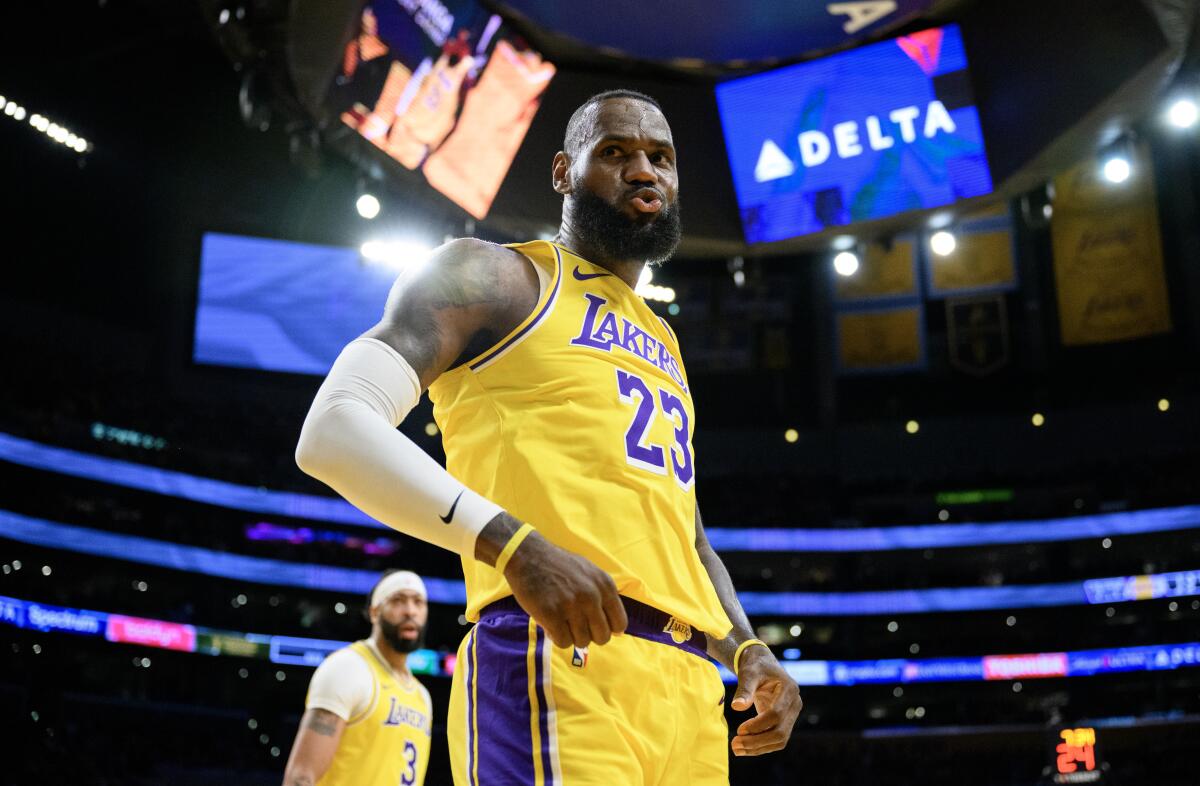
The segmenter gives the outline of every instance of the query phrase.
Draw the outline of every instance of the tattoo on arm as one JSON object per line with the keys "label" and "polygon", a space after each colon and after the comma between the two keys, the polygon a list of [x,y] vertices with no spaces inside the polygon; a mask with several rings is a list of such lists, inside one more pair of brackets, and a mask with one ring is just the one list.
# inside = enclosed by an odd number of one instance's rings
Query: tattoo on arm
{"label": "tattoo on arm", "polygon": [[306,727],[318,734],[325,736],[334,736],[337,731],[337,722],[338,718],[335,714],[325,710],[319,709],[312,709],[305,722]]}
{"label": "tattoo on arm", "polygon": [[439,249],[421,270],[401,275],[390,292],[383,321],[367,333],[388,342],[408,361],[426,386],[479,342],[485,348],[523,318],[537,302],[536,275],[532,269],[521,269],[522,276],[514,275],[513,263],[522,259],[514,252],[477,241],[454,241]]}

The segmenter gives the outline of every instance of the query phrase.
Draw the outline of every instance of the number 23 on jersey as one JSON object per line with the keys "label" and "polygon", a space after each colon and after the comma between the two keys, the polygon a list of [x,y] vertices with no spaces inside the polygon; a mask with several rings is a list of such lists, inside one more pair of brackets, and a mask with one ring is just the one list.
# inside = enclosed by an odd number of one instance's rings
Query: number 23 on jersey
{"label": "number 23 on jersey", "polygon": [[[692,485],[695,477],[691,444],[689,439],[690,423],[683,401],[672,392],[662,388],[653,389],[640,376],[618,368],[616,374],[618,397],[621,402],[634,408],[631,423],[625,435],[625,450],[628,463],[643,470],[660,475],[667,475],[667,453],[670,453],[670,468],[677,484],[686,492]],[[650,443],[647,437],[659,412],[674,424],[674,442],[668,446]]]}

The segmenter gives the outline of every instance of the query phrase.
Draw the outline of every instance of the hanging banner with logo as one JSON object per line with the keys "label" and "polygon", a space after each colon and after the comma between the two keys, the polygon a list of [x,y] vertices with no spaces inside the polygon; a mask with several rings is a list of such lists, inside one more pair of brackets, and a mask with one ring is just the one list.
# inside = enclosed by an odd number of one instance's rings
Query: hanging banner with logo
{"label": "hanging banner with logo", "polygon": [[1002,204],[964,218],[955,230],[955,248],[947,254],[941,255],[925,250],[927,283],[931,296],[948,295],[968,295],[1011,290],[1015,288],[1017,279],[1011,222],[1007,206]]}
{"label": "hanging banner with logo", "polygon": [[946,301],[949,353],[951,365],[963,372],[976,376],[984,376],[992,373],[1009,363],[1009,333],[1005,301],[1002,293],[971,298],[953,298]]}
{"label": "hanging banner with logo", "polygon": [[880,310],[837,313],[838,368],[843,373],[889,372],[922,369],[925,365],[925,341],[921,305]]}
{"label": "hanging banner with logo", "polygon": [[871,243],[864,248],[860,256],[860,267],[853,276],[835,276],[835,301],[848,304],[892,300],[910,301],[919,297],[916,271],[915,238],[907,237],[889,243]]}
{"label": "hanging banner with logo", "polygon": [[1062,341],[1069,346],[1106,343],[1134,339],[1170,331],[1171,322],[1152,166],[1147,149],[1141,144],[1132,150],[1132,174],[1124,183],[1116,184],[1104,180],[1097,162],[1088,160],[1056,178],[1053,219],[1051,223],[1055,275]]}

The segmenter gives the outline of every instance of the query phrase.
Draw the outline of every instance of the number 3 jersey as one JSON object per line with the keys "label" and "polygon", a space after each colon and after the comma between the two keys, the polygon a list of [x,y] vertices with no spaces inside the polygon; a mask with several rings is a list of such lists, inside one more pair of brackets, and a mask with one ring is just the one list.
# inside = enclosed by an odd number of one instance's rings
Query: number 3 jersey
{"label": "number 3 jersey", "polygon": [[405,678],[398,676],[369,641],[356,642],[329,655],[313,675],[306,700],[306,709],[324,709],[347,721],[329,769],[316,786],[420,786],[424,781],[430,750],[432,727],[432,703],[428,691],[410,675]]}
{"label": "number 3 jersey", "polygon": [[[510,246],[537,265],[545,285],[535,309],[517,328],[487,351],[439,377],[429,388],[451,475],[528,523],[555,544],[590,559],[612,576],[621,594],[655,607],[710,635],[723,638],[732,627],[695,548],[695,457],[692,445],[694,410],[675,334],[622,279],[551,242],[538,241]],[[463,558],[469,620],[477,620],[483,607],[512,593],[502,574],[469,556]]]}

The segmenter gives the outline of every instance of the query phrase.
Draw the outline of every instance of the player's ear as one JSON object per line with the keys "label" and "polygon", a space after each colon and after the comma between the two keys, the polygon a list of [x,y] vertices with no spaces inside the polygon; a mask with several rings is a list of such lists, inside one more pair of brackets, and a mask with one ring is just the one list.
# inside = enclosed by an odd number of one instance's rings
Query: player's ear
{"label": "player's ear", "polygon": [[569,195],[572,191],[570,180],[570,170],[571,160],[564,151],[560,151],[555,154],[552,164],[552,182],[554,190],[563,195]]}

